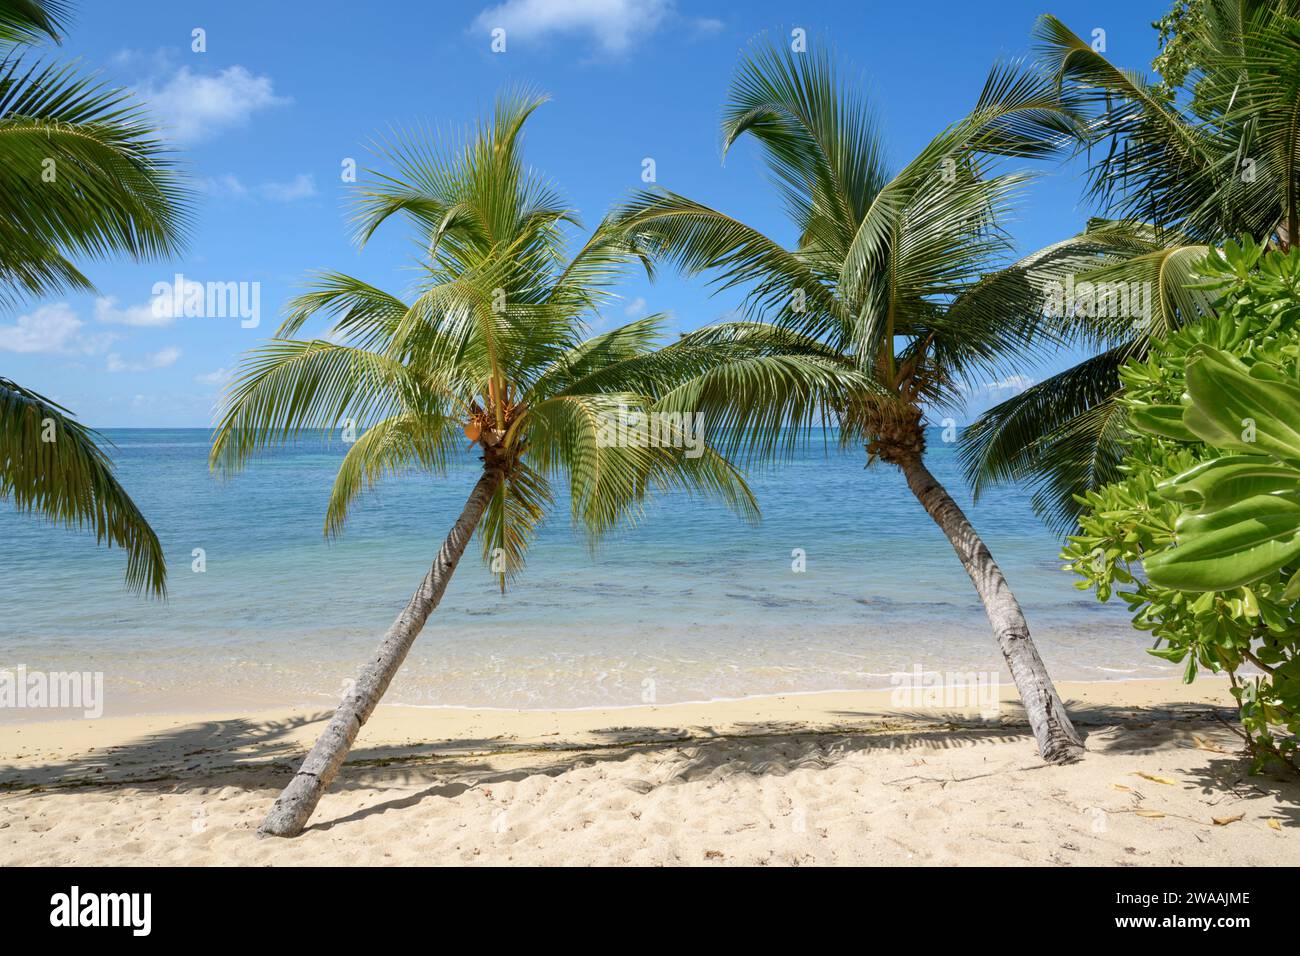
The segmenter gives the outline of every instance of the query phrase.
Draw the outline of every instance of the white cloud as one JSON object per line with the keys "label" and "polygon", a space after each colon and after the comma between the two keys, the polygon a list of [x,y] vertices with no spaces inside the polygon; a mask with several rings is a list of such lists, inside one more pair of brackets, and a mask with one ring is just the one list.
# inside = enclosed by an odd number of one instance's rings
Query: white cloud
{"label": "white cloud", "polygon": [[637,297],[628,303],[624,310],[626,316],[634,318],[640,318],[648,315],[647,306],[647,300],[643,297]]}
{"label": "white cloud", "polygon": [[149,52],[133,48],[124,48],[119,50],[111,56],[109,62],[118,67],[130,67],[138,70],[143,67],[147,69],[150,75],[157,75],[162,72],[171,69],[177,59],[173,48],[161,47]]}
{"label": "white cloud", "polygon": [[1036,379],[1022,374],[1012,374],[999,381],[989,381],[967,385],[959,385],[960,391],[964,393],[964,403],[954,410],[964,413],[969,420],[1024,391],[1036,383]]}
{"label": "white cloud", "polygon": [[301,173],[288,182],[264,182],[258,188],[258,192],[266,199],[277,202],[290,202],[301,199],[312,197],[316,195],[316,188],[313,176],[308,173]]}
{"label": "white cloud", "polygon": [[246,185],[237,175],[229,174],[206,178],[199,183],[199,189],[212,196],[236,199],[244,199],[254,196],[273,202],[291,202],[316,196],[317,192],[314,176],[309,173],[300,173],[288,181],[266,181],[252,186]]}
{"label": "white cloud", "polygon": [[226,174],[216,177],[209,177],[199,182],[198,187],[201,191],[210,195],[237,198],[244,198],[248,195],[249,190],[238,177],[233,174]]}
{"label": "white cloud", "polygon": [[103,297],[96,300],[94,306],[94,314],[97,321],[109,324],[117,324],[138,327],[161,327],[171,324],[174,320],[171,293],[164,296],[158,296],[148,302],[119,309],[116,297]]}
{"label": "white cloud", "polygon": [[200,384],[213,385],[222,385],[229,381],[231,374],[227,369],[223,367],[212,372],[200,374],[193,379]]}
{"label": "white cloud", "polygon": [[1018,394],[1034,384],[1035,380],[1033,378],[1018,374],[1014,374],[1000,381],[985,383],[982,387],[988,392],[1009,392],[1013,394]]}
{"label": "white cloud", "polygon": [[1034,385],[1037,379],[1019,374],[1012,374],[999,381],[987,381],[971,385],[963,384],[958,384],[958,389],[969,395],[1002,394],[1006,393],[1017,394]]}
{"label": "white cloud", "polygon": [[211,136],[224,129],[244,124],[253,113],[259,110],[291,103],[291,98],[275,95],[270,76],[253,74],[243,66],[235,65],[214,74],[200,74],[183,65],[171,77],[161,84],[151,80],[142,86],[141,93],[149,102],[154,115],[172,137],[181,142],[194,142]]}
{"label": "white cloud", "polygon": [[0,349],[22,353],[43,354],[87,355],[102,351],[114,337],[106,334],[87,334],[82,331],[84,324],[67,302],[40,306],[28,315],[19,316],[14,324],[0,326]]}
{"label": "white cloud", "polygon": [[114,373],[127,372],[139,372],[160,369],[174,364],[181,355],[181,349],[171,346],[162,349],[157,352],[147,354],[138,361],[124,361],[117,353],[112,353],[107,356],[107,370]]}
{"label": "white cloud", "polygon": [[483,31],[505,28],[507,47],[512,40],[534,41],[558,34],[587,34],[596,42],[601,52],[613,56],[625,53],[641,39],[655,32],[671,12],[673,0],[507,0],[500,4],[483,10],[475,19],[474,26]]}

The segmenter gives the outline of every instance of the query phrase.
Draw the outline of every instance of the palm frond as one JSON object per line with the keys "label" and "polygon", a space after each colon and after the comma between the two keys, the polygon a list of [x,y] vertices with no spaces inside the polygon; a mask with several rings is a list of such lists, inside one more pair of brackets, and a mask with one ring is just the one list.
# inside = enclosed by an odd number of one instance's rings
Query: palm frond
{"label": "palm frond", "polygon": [[1071,525],[1080,507],[1073,497],[1119,478],[1118,466],[1124,455],[1125,415],[1116,397],[1121,388],[1117,370],[1127,359],[1145,354],[1138,342],[1119,345],[1042,381],[982,414],[961,436],[959,454],[967,479],[977,500],[992,484],[1013,481],[1020,487],[1033,490],[1032,504],[1036,512],[1056,530],[1064,530]]}
{"label": "palm frond", "polygon": [[709,273],[709,282],[719,292],[745,285],[745,305],[751,315],[785,316],[787,322],[809,333],[845,334],[845,319],[833,289],[833,275],[819,270],[814,260],[789,250],[757,230],[721,212],[668,191],[639,191],[619,209],[616,220],[620,227],[638,238],[644,249],[658,261],[672,263],[687,276]]}
{"label": "palm frond", "polygon": [[0,498],[11,502],[18,511],[39,514],[70,528],[91,528],[99,543],[124,549],[127,555],[126,583],[131,589],[165,597],[166,564],[158,537],[114,475],[111,460],[99,446],[100,436],[72,418],[67,410],[48,399],[9,380],[0,377]]}
{"label": "palm frond", "polygon": [[62,0],[0,0],[0,46],[34,43],[46,38],[57,42],[61,40],[71,14],[71,4]]}
{"label": "palm frond", "polygon": [[528,548],[554,505],[554,497],[549,480],[522,462],[502,481],[490,502],[479,529],[485,563],[498,577],[502,591],[509,580],[523,570]]}
{"label": "palm frond", "polygon": [[326,513],[325,534],[331,537],[342,534],[351,506],[363,490],[371,489],[384,477],[409,473],[416,470],[439,474],[445,473],[458,435],[454,424],[438,414],[403,412],[373,423],[351,445],[337,471]]}
{"label": "palm frond", "polygon": [[248,459],[271,445],[299,438],[305,431],[333,429],[349,421],[358,433],[376,421],[410,410],[428,411],[417,403],[426,398],[428,386],[403,365],[377,353],[324,341],[273,340],[249,353],[222,398],[209,461],[212,468],[228,475],[242,468]]}
{"label": "palm frond", "polygon": [[1049,73],[1033,63],[1013,60],[997,63],[992,67],[973,111],[952,128],[960,137],[962,151],[1020,158],[1046,159],[1060,153],[1086,134],[1088,120],[1083,103]]}
{"label": "palm frond", "polygon": [[842,82],[831,49],[819,43],[811,50],[795,54],[788,45],[763,38],[753,43],[737,68],[723,116],[723,153],[746,133],[758,141],[800,235],[799,245],[843,249],[872,199],[888,178],[883,141],[873,112]]}
{"label": "palm frond", "polygon": [[663,394],[654,405],[654,411],[700,415],[704,440],[724,457],[750,462],[789,456],[817,430],[827,430],[835,424],[841,412],[856,395],[882,393],[876,379],[845,364],[843,359],[804,354],[758,354],[729,360],[707,370]]}
{"label": "palm frond", "polygon": [[[662,413],[674,410],[650,404],[635,393],[561,394],[532,406],[516,427],[520,442],[526,445],[532,469],[544,477],[567,474],[574,523],[586,531],[593,542],[615,528],[635,525],[642,513],[643,502],[651,491],[676,490],[702,493],[718,498],[741,515],[755,520],[758,506],[738,470],[711,448],[700,444],[696,455],[689,446],[697,434],[680,417],[675,421]],[[620,438],[619,429],[629,415],[639,416],[639,421],[670,432],[656,439],[648,434],[645,444]]]}
{"label": "palm frond", "polygon": [[57,256],[102,256],[118,252],[141,260],[174,254],[180,249],[190,222],[191,193],[182,183],[169,152],[131,95],[76,75],[72,66],[26,65],[18,58],[0,61],[0,142],[6,170],[5,187],[0,193],[0,260],[11,278],[21,282],[32,295],[51,291],[62,269],[40,271],[39,265]]}

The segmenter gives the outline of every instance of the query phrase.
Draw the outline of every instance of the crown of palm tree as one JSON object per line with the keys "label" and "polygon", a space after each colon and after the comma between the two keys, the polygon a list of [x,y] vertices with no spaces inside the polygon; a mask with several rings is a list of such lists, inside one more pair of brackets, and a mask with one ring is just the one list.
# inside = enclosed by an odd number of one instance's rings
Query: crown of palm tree
{"label": "crown of palm tree", "polygon": [[[688,400],[686,382],[706,398],[719,381],[699,374],[728,354],[723,345],[684,341],[656,351],[663,317],[652,316],[588,338],[586,321],[611,294],[610,286],[628,265],[643,260],[627,237],[603,224],[568,258],[564,227],[580,223],[551,185],[523,164],[520,153],[523,124],[546,98],[523,91],[500,97],[490,123],[481,124],[458,144],[436,150],[420,131],[394,134],[374,147],[387,169],[368,172],[352,208],[356,234],[362,244],[395,213],[405,218],[420,249],[419,276],[406,300],[339,272],[316,275],[308,290],[293,300],[275,339],[251,353],[223,399],[211,457],[213,467],[229,473],[271,443],[350,422],[361,434],[341,462],[326,515],[326,533],[338,534],[357,495],[384,475],[415,468],[441,472],[468,438],[503,476],[480,527],[485,551],[503,576],[521,569],[529,540],[554,502],[553,481],[567,479],[573,521],[595,536],[637,519],[646,492],[667,487],[712,494],[749,519],[757,516],[757,505],[737,470],[711,448],[694,458],[685,455],[684,430],[663,443],[638,447],[609,441],[611,423],[658,410],[680,410]],[[292,338],[314,316],[334,322],[329,340]]]}
{"label": "crown of palm tree", "polygon": [[1117,479],[1127,424],[1118,396],[1118,369],[1127,359],[1144,357],[1151,339],[1212,312],[1211,298],[1197,286],[1199,264],[1212,246],[1240,233],[1287,248],[1295,241],[1300,180],[1300,18],[1300,4],[1292,0],[1202,0],[1180,39],[1180,50],[1192,67],[1185,78],[1192,95],[1175,98],[1139,72],[1119,69],[1052,15],[1041,17],[1037,30],[1042,61],[1080,121],[1074,128],[1076,145],[1091,158],[1087,193],[1112,218],[1092,220],[1082,234],[1018,262],[1006,279],[1036,289],[1041,304],[1044,283],[1066,278],[1150,289],[1148,315],[1067,315],[1043,322],[1055,338],[1098,351],[1096,355],[986,412],[962,437],[962,457],[976,494],[997,481],[1013,480],[1034,487],[1034,508],[1057,527],[1073,523],[1082,493]]}
{"label": "crown of palm tree", "polygon": [[839,79],[829,51],[797,53],[777,44],[760,40],[740,65],[723,115],[724,150],[747,133],[758,143],[796,233],[792,248],[721,212],[665,190],[640,191],[620,211],[617,222],[653,256],[674,262],[685,273],[706,273],[718,289],[741,289],[749,322],[737,328],[754,342],[771,325],[781,330],[779,341],[834,358],[870,378],[838,412],[844,441],[870,437],[884,403],[943,405],[959,399],[964,379],[996,374],[1004,358],[1026,345],[1033,305],[1023,284],[987,281],[986,276],[1005,261],[1010,242],[998,223],[1027,179],[1023,172],[994,174],[994,156],[1031,157],[1049,155],[1072,131],[1073,117],[1048,79],[1013,62],[993,69],[972,114],[942,132],[902,169],[890,170],[879,128],[869,108]]}

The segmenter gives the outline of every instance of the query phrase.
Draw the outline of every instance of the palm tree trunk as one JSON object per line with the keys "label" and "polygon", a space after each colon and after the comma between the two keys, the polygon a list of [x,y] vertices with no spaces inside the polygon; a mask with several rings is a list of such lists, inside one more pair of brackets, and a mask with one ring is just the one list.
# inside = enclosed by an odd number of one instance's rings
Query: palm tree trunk
{"label": "palm tree trunk", "polygon": [[1082,757],[1083,744],[1072,724],[1032,640],[1022,611],[992,555],[960,508],[917,456],[899,462],[911,491],[948,538],[978,592],[1018,691],[1043,759],[1050,763],[1064,762]]}
{"label": "palm tree trunk", "polygon": [[293,837],[302,831],[323,794],[337,774],[359,732],[385,692],[432,611],[437,607],[452,575],[502,477],[500,470],[487,468],[473,490],[461,514],[449,532],[429,572],[400,615],[389,628],[375,654],[336,711],[328,725],[293,778],[275,802],[258,831],[260,835]]}

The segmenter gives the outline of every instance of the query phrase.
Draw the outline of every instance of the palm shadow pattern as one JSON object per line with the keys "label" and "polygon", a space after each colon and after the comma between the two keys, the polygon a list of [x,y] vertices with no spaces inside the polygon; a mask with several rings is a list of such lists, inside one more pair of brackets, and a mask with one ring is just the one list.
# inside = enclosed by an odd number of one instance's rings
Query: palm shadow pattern
{"label": "palm shadow pattern", "polygon": [[[770,721],[745,722],[720,729],[708,726],[610,726],[563,743],[521,742],[511,738],[470,737],[446,741],[360,746],[354,750],[333,788],[376,791],[378,799],[346,814],[317,821],[311,829],[328,830],[379,814],[407,809],[436,798],[453,798],[470,790],[539,775],[557,777],[572,769],[625,761],[637,754],[664,755],[655,776],[625,782],[640,792],[733,774],[784,775],[803,768],[829,768],[854,752],[902,750],[939,751],[1018,741],[1032,748],[1032,736],[1022,714],[1013,709],[996,719],[982,719],[966,713],[847,710],[834,713],[837,722],[823,725]],[[132,788],[170,792],[229,787],[275,794],[300,761],[313,726],[328,719],[328,711],[275,720],[236,719],[194,722],[126,743],[60,759],[0,765],[0,793],[37,790],[51,797],[92,789]],[[1068,702],[1091,751],[1138,754],[1199,746],[1236,717],[1231,709],[1199,705],[1124,707]],[[1271,793],[1287,826],[1300,826],[1300,782],[1267,774],[1251,775],[1244,755],[1216,746],[1217,753],[1206,765],[1188,768],[1189,778],[1211,801]]]}

